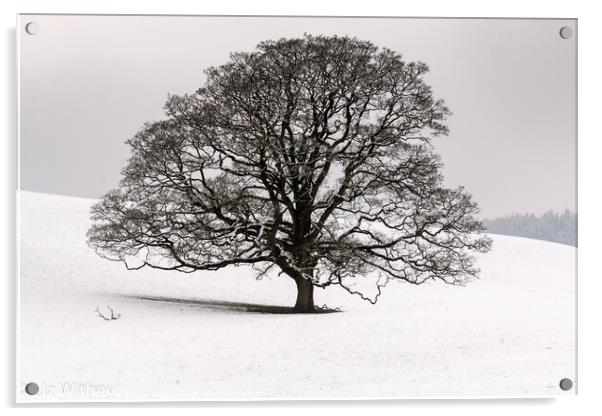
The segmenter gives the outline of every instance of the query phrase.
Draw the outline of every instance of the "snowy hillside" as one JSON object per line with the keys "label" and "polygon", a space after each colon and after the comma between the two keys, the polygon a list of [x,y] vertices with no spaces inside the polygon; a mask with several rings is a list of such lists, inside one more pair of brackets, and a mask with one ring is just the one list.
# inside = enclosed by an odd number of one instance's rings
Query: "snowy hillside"
{"label": "snowy hillside", "polygon": [[[303,315],[283,314],[295,302],[295,283],[284,277],[257,281],[251,269],[238,266],[216,272],[181,273],[150,270],[127,271],[123,265],[101,259],[85,244],[91,200],[21,192],[20,245],[20,309],[17,388],[18,401],[162,399],[166,400],[296,398],[344,398],[452,396],[545,396],[574,393],[559,390],[558,380],[575,377],[575,247],[515,237],[493,236],[493,250],[478,260],[483,276],[465,287],[453,287],[437,282],[416,286],[399,282],[390,283],[375,306],[336,288],[316,291],[316,304],[342,308],[342,313]],[[93,310],[109,304],[121,318],[105,322]],[[42,388],[37,396],[26,396],[23,386],[33,380]]]}

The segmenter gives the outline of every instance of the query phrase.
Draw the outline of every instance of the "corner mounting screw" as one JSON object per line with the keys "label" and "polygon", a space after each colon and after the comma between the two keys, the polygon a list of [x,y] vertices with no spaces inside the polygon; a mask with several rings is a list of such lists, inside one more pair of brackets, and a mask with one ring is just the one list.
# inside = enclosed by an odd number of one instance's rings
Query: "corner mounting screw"
{"label": "corner mounting screw", "polygon": [[39,28],[38,24],[35,22],[30,22],[25,25],[25,31],[30,35],[34,35],[38,32]]}
{"label": "corner mounting screw", "polygon": [[573,33],[573,31],[571,27],[565,26],[561,28],[559,32],[561,38],[564,39],[568,39],[572,37]]}
{"label": "corner mounting screw", "polygon": [[560,388],[564,391],[569,391],[573,387],[573,383],[571,379],[567,378],[563,378],[560,382],[559,384]]}
{"label": "corner mounting screw", "polygon": [[30,395],[35,395],[39,392],[39,388],[38,384],[34,382],[29,382],[31,383],[26,384],[25,388],[25,392]]}

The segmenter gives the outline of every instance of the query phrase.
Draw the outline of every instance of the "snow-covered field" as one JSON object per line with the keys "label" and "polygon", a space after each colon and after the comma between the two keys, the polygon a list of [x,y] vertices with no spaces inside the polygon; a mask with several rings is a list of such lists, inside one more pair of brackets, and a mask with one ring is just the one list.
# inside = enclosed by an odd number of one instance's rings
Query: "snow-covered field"
{"label": "snow-covered field", "polygon": [[[482,277],[463,288],[433,282],[418,286],[395,282],[387,286],[375,307],[335,287],[316,291],[316,304],[342,308],[342,313],[303,315],[283,314],[295,299],[294,282],[284,277],[257,281],[252,270],[242,267],[190,274],[152,270],[127,271],[122,264],[100,259],[85,243],[92,200],[21,192],[20,245],[20,273],[17,394],[20,401],[91,400],[149,400],[425,397],[478,396],[545,396],[574,393],[558,389],[560,378],[575,378],[575,247],[515,237],[495,236],[493,250],[479,259]],[[93,310],[109,304],[121,318],[105,322]],[[40,384],[40,394],[28,397],[23,388],[30,380]]]}

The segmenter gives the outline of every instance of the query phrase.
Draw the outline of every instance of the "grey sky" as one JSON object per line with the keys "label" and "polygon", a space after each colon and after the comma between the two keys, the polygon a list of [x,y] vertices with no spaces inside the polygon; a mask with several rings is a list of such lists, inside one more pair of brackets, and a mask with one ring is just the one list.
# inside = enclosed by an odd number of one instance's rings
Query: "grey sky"
{"label": "grey sky", "polygon": [[[33,191],[98,198],[117,184],[130,151],[123,141],[134,134],[143,124],[163,117],[163,105],[168,94],[191,93],[204,83],[203,68],[227,62],[229,52],[251,50],[261,40],[283,37],[297,37],[306,33],[351,35],[400,52],[406,59],[426,62],[432,68],[427,78],[437,97],[445,99],[453,114],[449,120],[450,136],[435,139],[434,143],[445,164],[444,173],[448,186],[464,185],[479,203],[483,216],[492,217],[517,212],[541,213],[548,209],[576,209],[575,67],[576,35],[566,41],[559,36],[561,26],[577,27],[574,20],[545,20],[329,18],[272,18],[120,16],[21,16],[19,26],[20,48],[20,125],[21,189]],[[24,25],[30,21],[38,22],[39,32],[32,36],[24,33]]]}

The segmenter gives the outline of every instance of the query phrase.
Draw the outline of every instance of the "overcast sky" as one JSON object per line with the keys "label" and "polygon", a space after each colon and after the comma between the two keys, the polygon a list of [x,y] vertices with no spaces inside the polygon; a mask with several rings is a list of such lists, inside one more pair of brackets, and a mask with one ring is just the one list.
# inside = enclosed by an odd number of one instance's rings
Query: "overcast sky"
{"label": "overcast sky", "polygon": [[[575,35],[566,41],[559,36],[560,27],[569,26],[576,30],[575,20],[529,20],[322,18],[275,18],[83,16],[30,16],[20,18],[20,128],[21,190],[97,198],[116,186],[130,151],[123,141],[134,134],[144,123],[164,117],[163,105],[168,94],[191,93],[204,83],[203,68],[227,62],[230,51],[251,51],[260,40],[299,36],[304,33],[351,35],[400,52],[407,61],[423,61],[432,68],[426,79],[437,97],[445,99],[453,114],[449,120],[450,136],[434,139],[435,148],[443,156],[445,181],[450,186],[464,185],[479,203],[483,217],[532,212],[538,214],[548,210],[576,209],[575,65],[576,51]],[[34,35],[24,34],[24,25],[31,21],[38,23],[39,31]]]}

